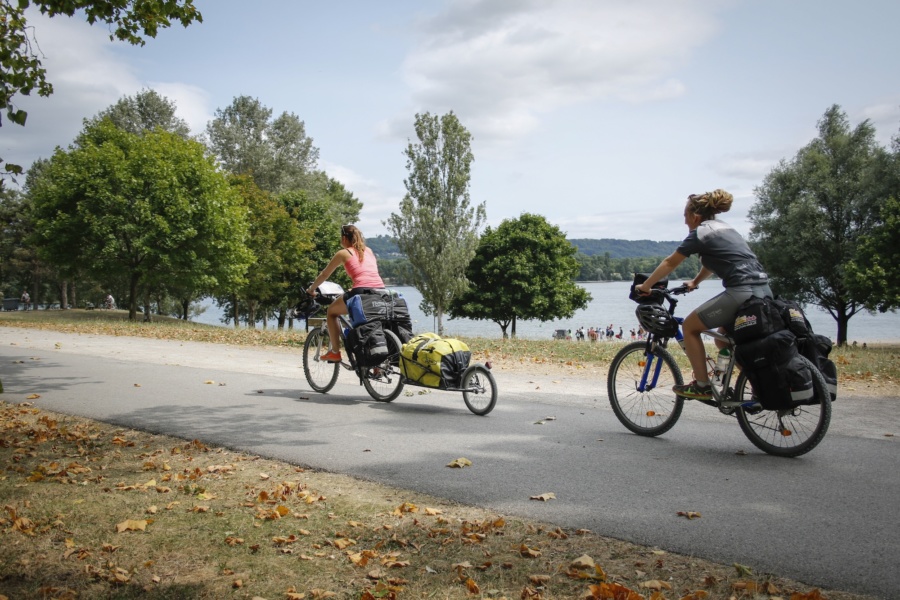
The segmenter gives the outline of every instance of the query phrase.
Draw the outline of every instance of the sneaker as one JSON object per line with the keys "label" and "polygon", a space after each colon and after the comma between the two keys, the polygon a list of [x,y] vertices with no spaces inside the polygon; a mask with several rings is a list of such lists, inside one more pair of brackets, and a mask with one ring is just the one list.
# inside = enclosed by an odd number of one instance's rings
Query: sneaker
{"label": "sneaker", "polygon": [[672,388],[676,395],[689,399],[707,400],[712,398],[712,389],[710,385],[702,386],[695,381],[685,385],[676,385]]}
{"label": "sneaker", "polygon": [[324,354],[320,356],[320,360],[323,360],[332,363],[336,363],[341,362],[342,359],[339,351],[330,350]]}

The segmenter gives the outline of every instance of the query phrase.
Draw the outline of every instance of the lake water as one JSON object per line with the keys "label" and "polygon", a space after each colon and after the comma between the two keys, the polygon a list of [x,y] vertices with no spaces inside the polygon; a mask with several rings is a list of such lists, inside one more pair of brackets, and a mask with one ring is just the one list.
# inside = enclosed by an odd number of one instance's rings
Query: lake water
{"label": "lake water", "polygon": [[[517,321],[517,336],[524,339],[549,339],[556,329],[575,330],[582,326],[586,330],[590,327],[605,329],[607,325],[612,324],[616,332],[622,327],[626,340],[632,328],[637,328],[638,324],[634,313],[636,306],[628,297],[630,282],[602,282],[580,283],[593,297],[587,308],[577,312],[574,318],[543,323],[536,321]],[[848,341],[896,343],[900,343],[900,313],[873,313],[863,312],[851,317],[848,327]],[[499,338],[503,335],[499,325],[491,321],[476,321],[465,319],[448,319],[445,315],[444,323],[445,337],[459,336]],[[403,286],[391,287],[405,298],[409,307],[415,332],[437,331],[436,320],[424,314],[419,307],[421,295],[415,288]],[[698,291],[681,297],[676,314],[684,316],[722,289],[718,281],[706,282]],[[837,323],[827,312],[809,305],[806,310],[807,317],[816,332],[836,339]],[[208,309],[194,321],[216,325],[223,325],[221,318],[222,312],[213,304],[207,303]],[[269,322],[269,327],[277,326],[274,320]],[[675,287],[678,283],[670,283],[670,287]]]}

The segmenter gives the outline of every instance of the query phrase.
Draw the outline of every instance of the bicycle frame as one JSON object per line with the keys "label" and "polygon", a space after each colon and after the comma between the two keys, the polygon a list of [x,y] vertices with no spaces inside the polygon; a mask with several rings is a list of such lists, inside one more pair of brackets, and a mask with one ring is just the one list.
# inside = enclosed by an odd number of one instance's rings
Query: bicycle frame
{"label": "bicycle frame", "polygon": [[[679,326],[673,338],[658,338],[653,334],[649,334],[647,343],[646,362],[641,379],[635,390],[642,393],[656,388],[664,362],[653,353],[653,344],[659,344],[665,348],[669,339],[674,339],[686,354],[682,325],[684,321],[684,317],[674,317]],[[698,400],[704,403],[721,408],[721,404],[733,393],[730,385],[735,369],[734,339],[715,330],[706,330],[700,334],[722,343],[731,350],[731,354],[728,366],[721,375],[718,382],[711,381],[712,400]],[[712,371],[716,368],[712,358],[707,353],[706,360]]]}
{"label": "bicycle frame", "polygon": [[[346,348],[346,340],[345,329],[350,328],[351,325],[344,315],[338,315],[339,330],[339,334],[342,345]],[[359,370],[351,353],[347,352],[348,361],[341,360],[340,364],[344,369],[351,370]],[[313,331],[320,329],[323,335],[328,336],[329,334],[327,326],[327,316],[321,316],[322,323],[313,327]],[[327,307],[319,304],[319,309],[314,314],[325,314],[327,311]],[[309,317],[306,320],[306,332],[309,333]],[[315,357],[318,359],[318,355]]]}

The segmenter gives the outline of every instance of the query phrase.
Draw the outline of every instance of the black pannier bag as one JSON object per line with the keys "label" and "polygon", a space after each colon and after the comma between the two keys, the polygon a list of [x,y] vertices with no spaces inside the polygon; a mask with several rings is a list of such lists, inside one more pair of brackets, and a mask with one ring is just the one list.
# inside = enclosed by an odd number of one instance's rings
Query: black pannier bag
{"label": "black pannier bag", "polygon": [[776,298],[775,303],[779,310],[785,327],[792,331],[798,338],[806,338],[812,334],[812,328],[801,307],[796,301],[780,298]]}
{"label": "black pannier bag", "polygon": [[812,327],[799,304],[794,301],[776,297],[775,302],[779,308],[785,326],[797,336],[800,354],[807,358],[822,374],[833,403],[837,397],[837,369],[835,363],[828,358],[833,345],[828,337],[820,335],[814,333]]}
{"label": "black pannier bag", "polygon": [[764,338],[786,328],[779,308],[773,299],[766,297],[762,298],[751,297],[740,305],[736,311],[734,323],[729,332],[737,345]]}
{"label": "black pannier bag", "polygon": [[814,403],[813,375],[807,364],[800,358],[795,335],[788,330],[782,330],[757,340],[746,342],[737,346],[735,352],[735,358],[752,386],[755,398],[765,409],[772,410],[788,409],[803,404]]}
{"label": "black pannier bag", "polygon": [[808,337],[798,341],[800,353],[816,366],[823,376],[825,380],[832,402],[836,401],[837,395],[837,369],[835,363],[828,358],[833,346],[831,339],[826,336],[816,334],[812,334]]}
{"label": "black pannier bag", "polygon": [[358,366],[371,367],[379,365],[387,358],[388,350],[384,330],[380,321],[373,321],[350,329],[346,335],[346,344],[348,353],[352,353]]}
{"label": "black pannier bag", "polygon": [[405,299],[394,294],[390,319],[384,322],[384,326],[395,334],[399,338],[401,345],[409,342],[412,337],[412,324],[408,306]]}
{"label": "black pannier bag", "polygon": [[384,328],[394,332],[402,343],[407,343],[412,336],[412,323],[407,303],[403,298],[387,290],[373,290],[350,298],[347,303],[351,323],[355,326],[374,321],[382,321]]}

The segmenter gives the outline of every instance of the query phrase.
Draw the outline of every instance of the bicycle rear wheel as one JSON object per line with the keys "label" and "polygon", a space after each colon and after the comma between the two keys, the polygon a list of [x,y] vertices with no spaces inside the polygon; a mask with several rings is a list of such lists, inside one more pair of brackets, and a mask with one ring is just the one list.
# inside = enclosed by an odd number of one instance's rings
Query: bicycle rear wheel
{"label": "bicycle rear wheel", "polygon": [[312,389],[321,393],[325,393],[332,389],[336,383],[339,374],[340,364],[324,361],[319,358],[329,350],[329,334],[318,327],[308,333],[304,346],[303,355],[303,366],[306,379]]}
{"label": "bicycle rear wheel", "polygon": [[758,448],[772,455],[786,457],[795,457],[807,453],[817,446],[823,439],[830,423],[831,413],[831,404],[830,395],[824,378],[817,368],[805,358],[801,356],[813,374],[814,397],[818,404],[803,405],[787,410],[765,410],[753,398],[752,387],[743,372],[739,375],[735,387],[735,397],[748,404],[737,408],[736,414],[740,427],[748,439]]}
{"label": "bicycle rear wheel", "polygon": [[404,386],[403,380],[400,371],[400,353],[402,345],[398,337],[392,331],[384,330],[388,353],[384,359],[379,365],[363,369],[363,385],[373,399],[383,402],[390,402],[399,396]]}
{"label": "bicycle rear wheel", "polygon": [[495,379],[489,369],[479,363],[470,367],[463,373],[461,385],[464,402],[471,412],[480,416],[486,415],[492,411],[496,404],[498,392]]}
{"label": "bicycle rear wheel", "polygon": [[[647,342],[634,342],[624,347],[614,358],[609,369],[607,383],[610,403],[617,417],[626,428],[639,435],[652,437],[664,433],[673,427],[682,412],[684,400],[672,392],[672,387],[684,383],[681,372],[673,356],[665,348],[657,347],[651,356],[646,355]],[[641,392],[641,383],[646,376],[646,381]]]}

